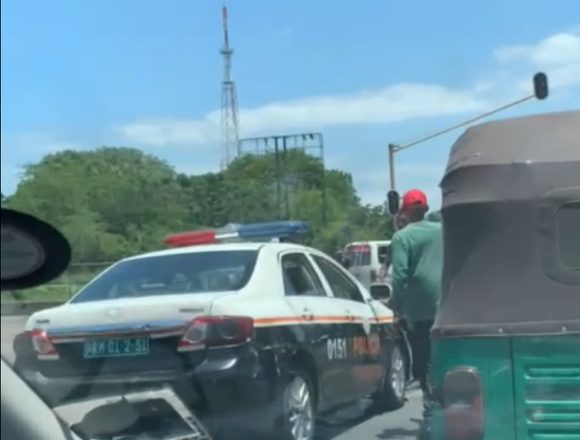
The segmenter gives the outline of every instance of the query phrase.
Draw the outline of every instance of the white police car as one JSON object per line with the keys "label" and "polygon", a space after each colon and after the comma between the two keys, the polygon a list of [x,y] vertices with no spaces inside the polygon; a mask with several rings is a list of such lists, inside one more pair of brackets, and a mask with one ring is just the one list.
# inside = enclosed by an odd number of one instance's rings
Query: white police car
{"label": "white police car", "polygon": [[15,350],[20,368],[27,370],[29,379],[50,386],[74,387],[113,384],[134,388],[170,383],[182,399],[200,415],[213,418],[224,426],[226,421],[274,433],[279,439],[308,440],[313,436],[315,416],[352,401],[371,395],[378,410],[396,408],[403,404],[410,367],[407,347],[394,324],[392,310],[371,298],[369,293],[351,274],[322,252],[299,244],[259,241],[267,238],[297,235],[309,231],[305,222],[274,222],[265,224],[242,225],[226,230],[191,232],[169,237],[166,242],[176,248],[124,259],[100,274],[64,305],[34,313],[25,325],[29,351],[21,337]]}

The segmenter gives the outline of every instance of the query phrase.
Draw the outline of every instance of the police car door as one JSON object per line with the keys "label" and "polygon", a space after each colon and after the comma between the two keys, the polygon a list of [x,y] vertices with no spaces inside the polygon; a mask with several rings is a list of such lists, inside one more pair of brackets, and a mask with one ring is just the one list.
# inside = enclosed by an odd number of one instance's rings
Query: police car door
{"label": "police car door", "polygon": [[300,324],[292,329],[295,342],[313,356],[319,373],[320,395],[320,403],[322,407],[335,404],[348,399],[350,391],[349,384],[351,375],[348,354],[348,341],[349,335],[344,324],[345,317],[344,308],[331,297],[321,281],[319,274],[315,269],[312,261],[303,252],[292,250],[280,254],[280,259],[286,300],[298,316]]}
{"label": "police car door", "polygon": [[343,326],[347,332],[349,341],[348,352],[348,358],[351,365],[351,396],[365,396],[377,390],[383,375],[383,367],[380,360],[381,340],[375,314],[372,308],[367,302],[367,297],[361,292],[361,288],[356,284],[348,273],[329,259],[319,254],[310,254],[313,260],[323,275],[323,282],[327,283],[334,297],[332,300],[347,318],[349,322]]}

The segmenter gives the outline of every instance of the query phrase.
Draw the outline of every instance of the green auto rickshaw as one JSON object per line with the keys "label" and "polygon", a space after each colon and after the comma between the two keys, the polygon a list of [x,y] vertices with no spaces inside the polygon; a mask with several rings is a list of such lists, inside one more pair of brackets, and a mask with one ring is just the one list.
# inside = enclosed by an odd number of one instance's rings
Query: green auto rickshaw
{"label": "green auto rickshaw", "polygon": [[444,246],[443,286],[440,307],[432,332],[432,355],[431,378],[435,401],[431,417],[431,436],[433,440],[580,440],[580,110],[496,121],[469,128],[453,146],[442,182]]}

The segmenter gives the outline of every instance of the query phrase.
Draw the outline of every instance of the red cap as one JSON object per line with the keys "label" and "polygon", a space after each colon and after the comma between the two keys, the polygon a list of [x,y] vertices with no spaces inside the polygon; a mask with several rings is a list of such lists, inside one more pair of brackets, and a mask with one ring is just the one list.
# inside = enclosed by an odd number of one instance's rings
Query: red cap
{"label": "red cap", "polygon": [[405,211],[415,206],[424,207],[427,211],[428,207],[427,197],[423,191],[417,189],[413,189],[405,193],[402,199],[402,205],[401,210]]}

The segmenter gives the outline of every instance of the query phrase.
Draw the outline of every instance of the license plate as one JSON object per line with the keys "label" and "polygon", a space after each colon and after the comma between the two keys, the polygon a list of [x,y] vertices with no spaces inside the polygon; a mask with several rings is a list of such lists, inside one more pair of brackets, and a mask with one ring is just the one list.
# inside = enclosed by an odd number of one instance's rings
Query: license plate
{"label": "license plate", "polygon": [[118,339],[99,339],[86,341],[84,345],[84,358],[88,359],[93,358],[120,357],[145,355],[149,354],[149,338],[120,338]]}

